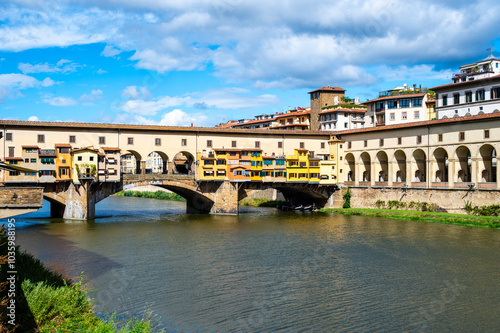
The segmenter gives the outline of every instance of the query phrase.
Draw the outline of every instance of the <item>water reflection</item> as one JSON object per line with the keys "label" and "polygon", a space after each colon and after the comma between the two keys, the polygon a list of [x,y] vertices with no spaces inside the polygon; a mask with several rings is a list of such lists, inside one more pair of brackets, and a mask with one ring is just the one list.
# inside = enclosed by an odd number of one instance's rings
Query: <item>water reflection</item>
{"label": "water reflection", "polygon": [[131,309],[139,311],[148,306],[161,317],[163,325],[171,332],[202,332],[339,331],[477,331],[493,331],[500,326],[498,304],[500,297],[498,289],[500,266],[498,255],[500,235],[498,230],[354,216],[348,217],[317,213],[281,212],[270,209],[245,208],[239,217],[183,214],[185,206],[181,203],[122,197],[107,199],[99,205],[95,222],[81,223],[45,219],[30,221],[30,217],[23,217],[26,226],[34,221],[43,224],[19,230],[18,241],[23,247],[68,276],[78,276],[83,270],[90,286],[97,289],[93,294],[103,311]]}

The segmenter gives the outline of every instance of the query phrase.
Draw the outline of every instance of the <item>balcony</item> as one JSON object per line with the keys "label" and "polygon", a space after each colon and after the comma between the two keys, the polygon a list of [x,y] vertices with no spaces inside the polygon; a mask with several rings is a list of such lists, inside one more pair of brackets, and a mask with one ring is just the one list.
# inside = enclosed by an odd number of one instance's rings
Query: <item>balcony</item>
{"label": "balcony", "polygon": [[493,73],[495,72],[491,69],[480,69],[476,70],[470,70],[457,74],[454,75],[453,79],[461,79],[465,77],[470,76],[485,74]]}

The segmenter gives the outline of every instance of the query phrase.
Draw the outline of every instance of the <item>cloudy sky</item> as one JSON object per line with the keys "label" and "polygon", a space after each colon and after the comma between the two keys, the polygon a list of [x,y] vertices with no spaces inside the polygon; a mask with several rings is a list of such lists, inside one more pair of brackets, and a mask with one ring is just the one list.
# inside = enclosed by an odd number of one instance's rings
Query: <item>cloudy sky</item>
{"label": "cloudy sky", "polygon": [[362,101],[376,97],[378,92],[403,84],[429,86],[447,83],[460,65],[486,58],[488,48],[500,49],[500,4],[497,0],[471,1],[455,0],[373,1],[351,0],[276,0],[139,0],[2,0],[0,4],[0,119],[103,122],[147,124],[211,126],[232,119],[251,118],[257,114],[282,112],[290,108],[310,106],[308,91],[327,85],[344,87],[349,97],[359,97]]}

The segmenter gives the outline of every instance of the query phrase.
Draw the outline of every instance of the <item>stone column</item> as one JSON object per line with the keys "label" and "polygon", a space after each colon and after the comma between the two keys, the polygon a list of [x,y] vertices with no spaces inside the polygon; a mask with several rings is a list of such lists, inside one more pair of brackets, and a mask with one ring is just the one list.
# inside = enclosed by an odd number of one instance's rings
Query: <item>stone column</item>
{"label": "stone column", "polygon": [[87,220],[95,218],[95,206],[96,202],[95,197],[95,192],[92,188],[93,182],[92,180],[81,180],[82,184],[78,185],[71,184],[66,192],[66,196],[64,212],[62,217],[66,219],[72,219]]}
{"label": "stone column", "polygon": [[141,172],[139,173],[143,175],[146,174],[146,161],[141,161],[140,164],[140,170]]}
{"label": "stone column", "polygon": [[496,179],[497,189],[500,189],[500,166],[498,162],[498,156],[497,158],[496,175]]}
{"label": "stone column", "polygon": [[448,186],[449,188],[453,188],[454,187],[455,179],[455,160],[449,159],[448,160]]}
{"label": "stone column", "polygon": [[359,182],[362,175],[360,175],[360,171],[359,162],[355,162],[355,172],[354,176],[355,186],[359,186]]}
{"label": "stone column", "polygon": [[471,158],[471,182],[474,183],[475,183],[476,187],[478,186],[477,181],[478,183],[478,176],[477,159],[475,158]]}
{"label": "stone column", "polygon": [[393,173],[393,161],[388,161],[388,176],[387,174],[388,180],[388,186],[392,186],[393,185],[393,181],[395,177],[395,175]]}
{"label": "stone column", "polygon": [[407,160],[406,163],[406,185],[410,187],[413,180],[412,163],[412,161],[411,160]]}
{"label": "stone column", "polygon": [[214,195],[214,203],[210,213],[215,214],[238,215],[239,212],[238,207],[238,183],[233,183],[226,179],[218,188]]}
{"label": "stone column", "polygon": [[374,186],[375,184],[375,161],[371,161],[370,166],[370,186]]}

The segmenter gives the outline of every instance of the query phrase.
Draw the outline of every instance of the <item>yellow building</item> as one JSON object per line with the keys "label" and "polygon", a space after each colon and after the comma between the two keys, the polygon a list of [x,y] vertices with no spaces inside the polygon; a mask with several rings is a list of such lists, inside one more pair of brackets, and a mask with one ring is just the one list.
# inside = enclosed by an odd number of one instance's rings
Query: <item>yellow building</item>
{"label": "yellow building", "polygon": [[197,154],[197,179],[206,181],[210,180],[217,181],[222,181],[226,178],[227,170],[227,151],[220,149],[213,149],[215,150],[205,151]]}
{"label": "yellow building", "polygon": [[251,181],[262,181],[263,177],[262,176],[262,172],[263,162],[262,151],[259,149],[255,149],[250,152],[251,157],[250,160],[250,177]]}
{"label": "yellow building", "polygon": [[71,154],[72,156],[73,182],[79,184],[81,179],[91,179],[97,182],[99,178],[97,170],[98,170],[98,155],[99,151],[91,146],[72,150]]}
{"label": "yellow building", "polygon": [[307,183],[309,180],[309,166],[308,149],[295,149],[293,155],[286,156],[287,182],[302,182]]}
{"label": "yellow building", "polygon": [[332,135],[329,141],[329,154],[324,156],[325,159],[320,161],[320,185],[329,185],[342,184],[344,176],[343,172],[344,158],[344,150],[345,142]]}
{"label": "yellow building", "polygon": [[72,165],[71,148],[71,144],[55,144],[56,152],[56,181],[68,181],[72,179],[71,171]]}

